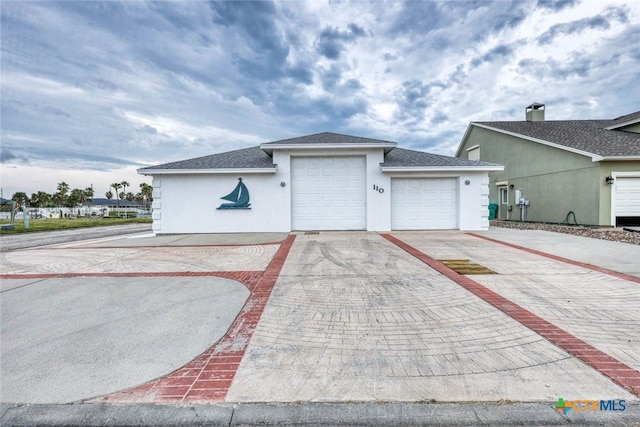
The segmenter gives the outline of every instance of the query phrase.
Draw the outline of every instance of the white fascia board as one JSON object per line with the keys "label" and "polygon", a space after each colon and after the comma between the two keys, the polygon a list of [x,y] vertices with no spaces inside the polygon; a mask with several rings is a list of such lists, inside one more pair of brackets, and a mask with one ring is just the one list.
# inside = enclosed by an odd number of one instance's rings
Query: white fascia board
{"label": "white fascia board", "polygon": [[259,147],[270,155],[274,150],[338,150],[360,148],[368,149],[373,148],[384,149],[386,154],[398,145],[390,142],[391,143],[378,144],[358,143],[336,144],[312,144],[308,143],[302,144],[263,144]]}
{"label": "white fascia board", "polygon": [[456,152],[454,157],[459,157],[462,152],[462,148],[464,145],[471,131],[471,129],[474,124],[473,122],[468,125],[466,130]]}
{"label": "white fascia board", "polygon": [[606,156],[599,160],[604,161],[619,161],[640,160],[640,156]]}
{"label": "white fascia board", "polygon": [[614,130],[619,128],[624,127],[635,124],[640,123],[640,118],[637,119],[629,121],[604,128],[604,129],[609,130]]}
{"label": "white fascia board", "polygon": [[558,144],[548,141],[536,138],[513,132],[507,131],[497,128],[486,125],[476,123],[472,123],[473,126],[475,126],[508,135],[538,143],[544,145],[550,146],[555,148],[589,157],[595,162],[604,159],[603,156],[577,149]]}
{"label": "white fascia board", "polygon": [[422,167],[416,166],[392,167],[387,167],[381,166],[381,170],[383,173],[392,172],[390,173],[397,172],[478,172],[485,171],[489,172],[496,171],[500,171],[504,170],[504,166],[500,165],[495,166],[426,166]]}
{"label": "white fascia board", "polygon": [[276,173],[277,168],[218,168],[216,169],[154,169],[152,170],[138,169],[136,173],[143,175],[165,175],[188,174],[269,174]]}

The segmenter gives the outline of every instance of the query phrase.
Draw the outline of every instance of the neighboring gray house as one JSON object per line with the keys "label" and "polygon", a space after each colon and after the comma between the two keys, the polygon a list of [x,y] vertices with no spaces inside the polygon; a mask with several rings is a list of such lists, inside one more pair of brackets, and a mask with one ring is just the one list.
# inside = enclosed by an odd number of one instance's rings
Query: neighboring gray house
{"label": "neighboring gray house", "polygon": [[499,205],[498,218],[519,220],[524,209],[527,221],[563,222],[571,211],[569,219],[572,223],[575,218],[579,224],[607,226],[640,225],[640,111],[614,119],[546,121],[544,117],[545,104],[535,103],[525,108],[526,121],[478,122],[470,123],[456,153],[456,157],[503,164],[505,170],[490,172],[490,201]]}

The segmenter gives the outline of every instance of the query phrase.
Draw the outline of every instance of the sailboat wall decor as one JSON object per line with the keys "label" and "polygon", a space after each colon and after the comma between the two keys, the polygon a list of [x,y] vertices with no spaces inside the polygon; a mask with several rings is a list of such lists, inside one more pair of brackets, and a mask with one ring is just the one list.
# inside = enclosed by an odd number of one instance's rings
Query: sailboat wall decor
{"label": "sailboat wall decor", "polygon": [[250,199],[249,193],[246,185],[242,182],[242,178],[238,178],[238,183],[232,192],[225,196],[220,198],[226,200],[232,203],[223,203],[216,209],[251,209],[249,201]]}

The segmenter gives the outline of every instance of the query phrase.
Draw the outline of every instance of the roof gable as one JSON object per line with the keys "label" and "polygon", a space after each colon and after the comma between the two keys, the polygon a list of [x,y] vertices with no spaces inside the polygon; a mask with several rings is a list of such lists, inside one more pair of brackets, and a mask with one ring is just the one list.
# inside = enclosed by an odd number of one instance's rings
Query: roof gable
{"label": "roof gable", "polygon": [[640,119],[640,111],[614,120],[580,120],[558,121],[541,121],[537,122],[525,121],[479,122],[472,122],[469,127],[456,154],[459,155],[470,133],[470,128],[476,126],[507,134],[590,157],[595,161],[611,158],[640,157],[640,134],[618,130],[608,127],[617,122],[623,126],[627,126],[634,123],[633,120]]}
{"label": "roof gable", "polygon": [[390,141],[340,134],[329,132],[325,132],[316,134],[276,141],[261,144],[260,148],[270,154],[275,149],[312,149],[319,148],[323,149],[330,148],[340,149],[345,148],[383,148],[386,153],[392,150],[396,147],[397,143]]}
{"label": "roof gable", "polygon": [[286,139],[265,143],[261,146],[281,145],[318,144],[356,144],[381,145],[396,144],[396,142],[348,135],[329,132],[325,132],[321,133],[304,136]]}

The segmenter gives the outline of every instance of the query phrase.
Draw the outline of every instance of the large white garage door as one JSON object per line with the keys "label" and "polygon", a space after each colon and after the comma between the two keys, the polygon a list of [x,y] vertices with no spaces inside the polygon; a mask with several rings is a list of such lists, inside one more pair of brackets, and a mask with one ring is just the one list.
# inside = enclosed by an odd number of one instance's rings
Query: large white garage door
{"label": "large white garage door", "polygon": [[365,217],[365,157],[306,157],[302,158],[292,157],[291,162],[292,184],[292,230],[362,230],[366,228]]}
{"label": "large white garage door", "polygon": [[457,178],[425,178],[423,179],[391,179],[391,186],[391,215],[391,229],[396,230],[443,229],[457,229],[458,207]]}
{"label": "large white garage door", "polygon": [[615,207],[615,213],[616,217],[640,217],[640,177],[617,177],[615,181],[616,190]]}

